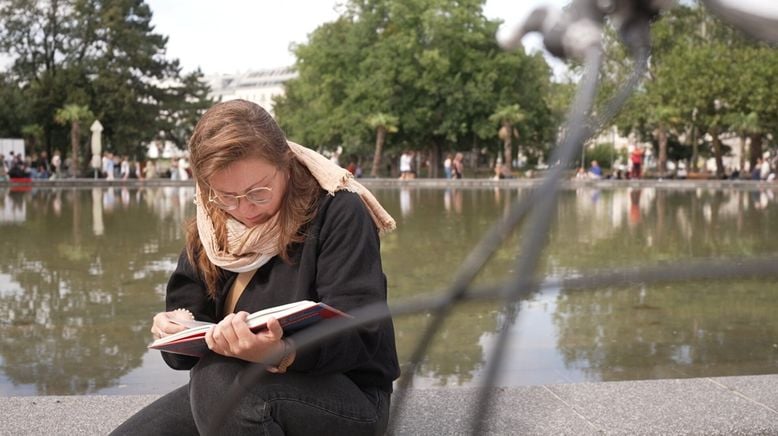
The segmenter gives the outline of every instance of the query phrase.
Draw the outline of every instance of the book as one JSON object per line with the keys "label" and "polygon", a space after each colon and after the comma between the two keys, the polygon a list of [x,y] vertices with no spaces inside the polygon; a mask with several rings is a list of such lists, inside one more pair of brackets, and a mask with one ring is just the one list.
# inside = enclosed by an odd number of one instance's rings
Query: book
{"label": "book", "polygon": [[[351,316],[324,303],[304,300],[296,302],[269,308],[252,313],[247,317],[247,323],[251,331],[258,332],[266,328],[267,321],[272,317],[278,320],[285,334],[300,330],[325,319],[337,317],[351,317]],[[171,322],[187,327],[186,330],[158,339],[151,343],[147,348],[156,349],[172,353],[200,357],[209,351],[205,339],[206,332],[216,324],[208,322],[175,319]]]}

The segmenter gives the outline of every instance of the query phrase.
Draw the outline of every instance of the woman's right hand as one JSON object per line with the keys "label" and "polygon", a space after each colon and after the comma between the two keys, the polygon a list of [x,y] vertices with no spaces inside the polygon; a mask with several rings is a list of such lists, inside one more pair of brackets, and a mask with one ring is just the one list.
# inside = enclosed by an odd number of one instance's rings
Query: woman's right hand
{"label": "woman's right hand", "polygon": [[170,311],[166,312],[160,312],[153,317],[153,324],[151,328],[151,332],[156,340],[166,336],[185,330],[187,328],[182,325],[172,322],[171,319],[176,318],[185,319],[189,319],[186,314],[179,311]]}

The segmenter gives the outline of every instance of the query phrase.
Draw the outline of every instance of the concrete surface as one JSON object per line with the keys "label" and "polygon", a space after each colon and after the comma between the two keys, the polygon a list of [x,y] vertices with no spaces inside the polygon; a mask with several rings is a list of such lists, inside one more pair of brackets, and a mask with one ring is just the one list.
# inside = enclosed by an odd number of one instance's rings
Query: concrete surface
{"label": "concrete surface", "polygon": [[[484,426],[484,434],[501,435],[778,435],[778,375],[565,384],[493,389],[494,405]],[[94,395],[87,396],[0,397],[0,435],[105,435],[130,415],[158,397],[153,395],[119,396]],[[471,388],[411,389],[405,407],[398,413],[393,434],[404,435],[468,435],[471,416],[477,391]]]}

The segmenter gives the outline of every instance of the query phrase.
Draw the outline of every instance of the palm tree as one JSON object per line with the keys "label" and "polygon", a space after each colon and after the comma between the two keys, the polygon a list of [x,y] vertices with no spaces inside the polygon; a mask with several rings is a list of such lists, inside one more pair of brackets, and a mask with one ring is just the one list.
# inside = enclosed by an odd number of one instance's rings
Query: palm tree
{"label": "palm tree", "polygon": [[514,126],[522,121],[527,117],[518,104],[513,105],[507,105],[498,107],[496,111],[489,117],[490,121],[499,123],[501,127],[498,132],[498,137],[503,141],[504,163],[510,169],[512,166],[513,157],[512,146],[512,139],[519,137],[518,132]]}
{"label": "palm tree", "polygon": [[376,133],[376,142],[371,174],[372,178],[377,176],[381,160],[382,151],[386,138],[387,133],[394,133],[398,131],[398,118],[392,115],[380,112],[368,117],[366,121],[371,128],[375,129]]}
{"label": "palm tree", "polygon": [[652,115],[652,121],[655,126],[655,134],[659,145],[658,162],[658,170],[661,177],[665,174],[667,166],[667,152],[668,136],[671,129],[681,121],[680,113],[676,108],[668,106],[658,106]]}
{"label": "palm tree", "polygon": [[35,152],[38,144],[43,136],[44,132],[43,127],[37,124],[30,124],[22,127],[21,131],[24,138],[26,142],[27,147],[30,153]]}
{"label": "palm tree", "polygon": [[78,164],[78,154],[80,139],[80,123],[90,121],[94,116],[87,106],[83,106],[75,104],[68,104],[57,110],[55,114],[55,120],[58,124],[65,125],[69,123],[71,127],[70,131],[72,154],[71,158],[72,162],[71,167],[71,172],[75,178],[77,174]]}

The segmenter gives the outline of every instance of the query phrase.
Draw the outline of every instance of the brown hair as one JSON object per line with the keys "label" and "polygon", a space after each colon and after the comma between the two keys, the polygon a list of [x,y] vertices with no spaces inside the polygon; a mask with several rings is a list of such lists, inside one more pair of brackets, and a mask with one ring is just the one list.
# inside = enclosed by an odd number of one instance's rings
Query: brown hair
{"label": "brown hair", "polygon": [[[259,158],[271,163],[280,171],[288,175],[287,188],[278,213],[278,224],[281,230],[277,248],[280,257],[285,261],[289,262],[288,245],[303,241],[302,227],[312,219],[320,190],[319,185],[304,165],[299,162],[288,145],[284,133],[269,114],[258,105],[244,100],[231,100],[213,105],[197,123],[189,143],[191,168],[196,182],[200,188],[199,202],[210,216],[214,226],[216,240],[222,246],[226,246],[228,214],[208,202],[209,189],[205,184],[213,174],[225,169],[233,163],[246,158]],[[201,279],[205,282],[209,297],[215,298],[218,284],[222,277],[222,270],[209,261],[201,242],[195,219],[191,219],[186,226],[186,248],[189,261],[199,272]]]}

